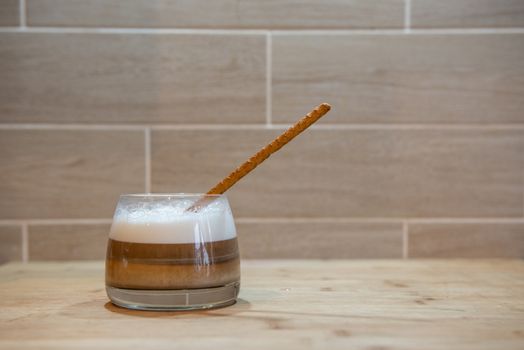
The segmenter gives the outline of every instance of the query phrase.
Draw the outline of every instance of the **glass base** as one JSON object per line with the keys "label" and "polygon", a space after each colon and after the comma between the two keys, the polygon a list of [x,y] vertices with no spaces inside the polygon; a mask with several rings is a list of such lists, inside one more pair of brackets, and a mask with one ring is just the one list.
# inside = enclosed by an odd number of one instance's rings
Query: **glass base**
{"label": "glass base", "polygon": [[240,282],[235,282],[220,287],[196,289],[170,290],[148,290],[126,289],[112,287],[106,285],[106,290],[111,302],[118,306],[138,310],[185,310],[208,309],[226,306],[234,304],[239,292]]}

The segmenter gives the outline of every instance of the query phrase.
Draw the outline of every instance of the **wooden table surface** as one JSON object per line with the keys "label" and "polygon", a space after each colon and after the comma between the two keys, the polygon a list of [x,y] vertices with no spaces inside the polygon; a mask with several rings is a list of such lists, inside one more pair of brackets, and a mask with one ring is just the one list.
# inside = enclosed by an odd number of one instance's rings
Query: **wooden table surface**
{"label": "wooden table surface", "polygon": [[12,264],[0,267],[0,349],[70,349],[74,348],[97,349],[277,349],[473,349],[524,349],[524,261],[328,261],[270,260],[270,261],[242,261],[242,284],[239,302],[227,308],[194,312],[150,312],[126,310],[112,305],[105,296],[103,262]]}

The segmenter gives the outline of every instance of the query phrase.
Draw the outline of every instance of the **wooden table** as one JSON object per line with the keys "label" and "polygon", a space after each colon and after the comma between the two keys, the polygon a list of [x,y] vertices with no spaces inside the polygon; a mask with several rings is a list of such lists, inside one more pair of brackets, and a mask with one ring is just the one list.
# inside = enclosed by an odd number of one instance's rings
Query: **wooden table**
{"label": "wooden table", "polygon": [[267,261],[243,261],[242,287],[238,303],[234,306],[210,311],[188,312],[154,312],[132,311],[116,307],[109,303],[104,290],[103,262],[14,264],[0,267],[0,349],[151,349],[314,349],[524,349],[524,261]]}

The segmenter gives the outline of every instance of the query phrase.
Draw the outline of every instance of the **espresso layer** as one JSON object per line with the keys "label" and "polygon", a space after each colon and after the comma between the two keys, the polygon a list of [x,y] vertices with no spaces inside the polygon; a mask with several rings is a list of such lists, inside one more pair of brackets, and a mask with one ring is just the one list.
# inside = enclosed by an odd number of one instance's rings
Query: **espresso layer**
{"label": "espresso layer", "polygon": [[237,238],[227,240],[201,243],[171,244],[158,244],[123,242],[110,239],[108,243],[106,265],[106,284],[117,288],[140,289],[169,289],[204,288],[220,286],[240,280],[240,265]]}

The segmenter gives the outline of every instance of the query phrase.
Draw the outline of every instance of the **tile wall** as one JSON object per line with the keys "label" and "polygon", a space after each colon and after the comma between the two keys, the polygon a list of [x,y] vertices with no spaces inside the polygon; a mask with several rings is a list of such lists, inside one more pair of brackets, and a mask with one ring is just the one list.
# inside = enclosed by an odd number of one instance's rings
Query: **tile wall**
{"label": "tile wall", "polygon": [[326,117],[230,190],[229,195],[236,219],[243,258],[524,258],[524,0],[336,0],[322,1],[190,0],[0,0],[0,261],[103,259],[111,216],[120,192],[203,192],[259,148],[316,105],[325,101],[334,106]]}

